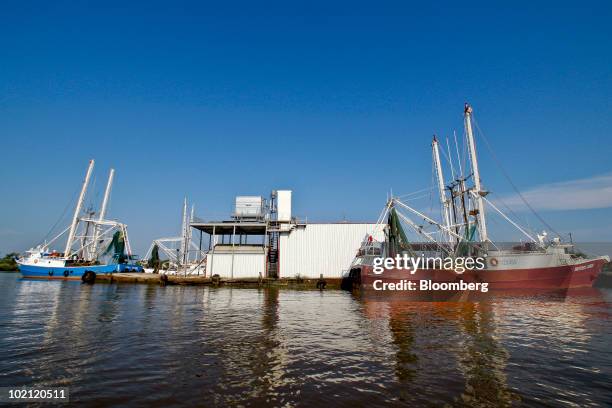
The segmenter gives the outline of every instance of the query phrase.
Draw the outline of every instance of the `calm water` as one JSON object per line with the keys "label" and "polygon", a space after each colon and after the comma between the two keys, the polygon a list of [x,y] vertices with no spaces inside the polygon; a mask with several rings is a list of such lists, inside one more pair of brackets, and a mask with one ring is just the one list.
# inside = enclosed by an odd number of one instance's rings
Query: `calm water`
{"label": "calm water", "polygon": [[72,400],[95,406],[251,405],[294,406],[356,405],[457,406],[609,406],[612,402],[612,292],[596,292],[592,296],[566,299],[506,299],[483,303],[423,303],[371,302],[342,291],[303,291],[105,284],[85,285],[74,282],[21,281],[16,274],[0,274],[0,386],[69,386]]}

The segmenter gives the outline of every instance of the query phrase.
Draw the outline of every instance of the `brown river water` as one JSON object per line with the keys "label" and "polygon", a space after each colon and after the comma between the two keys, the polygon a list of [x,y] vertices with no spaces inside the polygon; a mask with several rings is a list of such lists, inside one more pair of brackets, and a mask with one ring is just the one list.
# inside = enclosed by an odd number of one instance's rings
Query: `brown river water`
{"label": "brown river water", "polygon": [[479,407],[534,406],[602,407],[612,405],[612,290],[595,290],[581,297],[507,297],[472,303],[403,302],[367,299],[345,291],[311,291],[139,285],[20,280],[18,274],[0,274],[0,386],[69,387],[71,405],[90,406],[386,406]]}

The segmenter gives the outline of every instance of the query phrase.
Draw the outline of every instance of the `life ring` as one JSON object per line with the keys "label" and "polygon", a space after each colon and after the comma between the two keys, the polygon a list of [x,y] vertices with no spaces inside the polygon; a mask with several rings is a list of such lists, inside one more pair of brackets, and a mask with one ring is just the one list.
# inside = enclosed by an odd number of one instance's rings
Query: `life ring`
{"label": "life ring", "polygon": [[49,276],[53,276],[54,272],[53,270],[50,270],[48,273]]}
{"label": "life ring", "polygon": [[490,262],[491,266],[497,266],[499,262],[498,261],[496,258],[491,258],[489,262]]}
{"label": "life ring", "polygon": [[68,277],[70,272],[67,270],[66,269],[63,273],[64,277]]}

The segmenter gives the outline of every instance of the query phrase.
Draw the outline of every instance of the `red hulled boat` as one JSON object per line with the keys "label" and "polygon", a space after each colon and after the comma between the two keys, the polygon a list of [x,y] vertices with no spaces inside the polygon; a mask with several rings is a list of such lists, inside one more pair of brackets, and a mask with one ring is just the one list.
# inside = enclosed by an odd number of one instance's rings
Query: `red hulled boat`
{"label": "red hulled boat", "polygon": [[[440,203],[441,221],[437,221],[410,206],[395,196],[389,199],[377,223],[377,228],[362,244],[343,283],[345,288],[358,286],[365,289],[380,290],[384,283],[393,283],[392,287],[396,288],[407,282],[455,283],[459,282],[486,283],[487,289],[496,290],[563,290],[577,288],[591,287],[605,264],[611,260],[608,256],[590,257],[576,250],[573,244],[563,242],[559,236],[549,240],[547,232],[536,234],[521,226],[505,214],[492,202],[487,199],[488,192],[482,187],[472,127],[472,108],[466,103],[464,113],[465,137],[465,149],[470,163],[469,174],[464,176],[459,155],[459,148],[456,138],[457,166],[453,166],[448,140],[446,156],[449,162],[453,181],[446,185],[441,161],[439,143],[435,135],[432,142],[432,154],[435,176]],[[462,271],[425,263],[414,272],[396,267],[385,268],[383,272],[375,267],[377,260],[402,256],[419,257],[426,258],[482,258],[481,268],[472,268]],[[526,237],[528,241],[509,245],[492,242],[487,232],[487,211],[494,211]],[[423,242],[409,242],[402,225],[410,227],[421,237]]]}

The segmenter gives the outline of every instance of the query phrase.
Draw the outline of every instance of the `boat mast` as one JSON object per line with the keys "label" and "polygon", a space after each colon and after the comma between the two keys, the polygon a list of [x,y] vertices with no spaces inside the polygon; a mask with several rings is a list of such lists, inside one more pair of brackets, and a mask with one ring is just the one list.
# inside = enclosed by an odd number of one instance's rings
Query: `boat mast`
{"label": "boat mast", "polygon": [[[109,199],[112,185],[114,177],[114,171],[111,167],[108,179],[98,220],[100,221],[104,220],[107,209]],[[100,224],[97,224],[95,228],[94,235],[94,239],[91,251],[93,256],[95,256],[97,251],[98,242],[100,231]]]}
{"label": "boat mast", "polygon": [[454,183],[447,187],[449,194],[449,212],[452,217],[451,219],[454,226],[454,230],[456,234],[459,234],[459,229],[457,212],[456,195],[455,190],[456,184]]}
{"label": "boat mast", "polygon": [[451,225],[450,221],[449,206],[449,202],[446,197],[444,180],[442,168],[439,151],[439,144],[437,139],[435,135],[434,135],[432,143],[433,157],[434,164],[436,171],[436,178],[437,176],[440,204],[442,205],[443,215],[446,228],[450,230]]}
{"label": "boat mast", "polygon": [[94,165],[94,160],[92,159],[89,163],[88,169],[86,173],[85,179],[78,199],[74,214],[69,233],[64,254],[66,258],[70,255],[70,253],[76,230],[79,219],[78,218],[84,201],[85,195],[91,175]]}
{"label": "boat mast", "polygon": [[194,204],[193,206],[192,204],[189,220],[189,222],[186,226],[187,230],[187,240],[185,246],[185,263],[187,264],[189,261],[189,250],[191,245],[192,239],[192,230],[190,226],[190,224],[194,222],[195,208]]}
{"label": "boat mast", "polygon": [[132,259],[132,254],[131,245],[128,236],[127,229],[127,225],[121,223],[120,227],[123,233],[128,262]]}
{"label": "boat mast", "polygon": [[[91,222],[89,221],[85,221],[85,230],[82,237],[81,242],[81,248],[79,251],[81,257],[86,260],[90,260],[90,251],[87,249],[89,245],[89,233]],[[91,219],[95,213],[91,205],[86,211],[86,218]],[[95,225],[94,230],[95,232]]]}
{"label": "boat mast", "polygon": [[181,237],[182,235],[181,244],[181,253],[179,259],[177,259],[177,265],[181,265],[185,263],[186,252],[187,234],[187,197],[184,198],[184,203],[182,217],[182,228]]}
{"label": "boat mast", "polygon": [[470,160],[474,181],[474,194],[478,220],[479,233],[482,242],[488,241],[485,212],[483,197],[486,193],[482,189],[477,157],[471,122],[472,107],[466,103],[464,111],[467,139],[469,147]]}

